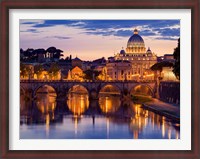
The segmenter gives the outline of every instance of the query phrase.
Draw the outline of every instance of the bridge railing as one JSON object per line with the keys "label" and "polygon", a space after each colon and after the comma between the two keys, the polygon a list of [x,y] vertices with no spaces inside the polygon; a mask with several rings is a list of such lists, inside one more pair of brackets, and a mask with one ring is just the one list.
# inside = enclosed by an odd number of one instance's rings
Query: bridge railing
{"label": "bridge railing", "polygon": [[78,80],[51,80],[47,79],[49,80],[32,79],[21,79],[20,82],[28,83],[28,82],[32,83],[37,82],[43,82],[41,83],[48,82],[46,83],[53,82],[77,82],[75,83],[80,82],[80,83],[83,82],[87,82],[89,83],[94,82],[98,82],[96,83],[101,82],[113,83],[120,82],[127,82],[125,83],[130,82],[139,83],[143,82],[141,83],[152,83],[156,81],[152,80],[142,80],[138,81],[134,80],[80,80],[82,81]]}

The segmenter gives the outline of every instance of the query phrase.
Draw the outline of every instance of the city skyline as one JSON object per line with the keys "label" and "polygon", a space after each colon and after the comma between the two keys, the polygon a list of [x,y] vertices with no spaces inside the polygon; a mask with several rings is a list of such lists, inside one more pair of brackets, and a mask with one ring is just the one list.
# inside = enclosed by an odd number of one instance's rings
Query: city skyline
{"label": "city skyline", "polygon": [[49,47],[54,46],[64,51],[64,57],[71,55],[73,58],[77,56],[83,60],[94,60],[103,57],[110,57],[119,52],[122,48],[126,49],[129,37],[133,35],[133,31],[136,27],[139,31],[139,34],[144,38],[146,50],[149,46],[152,51],[159,56],[166,54],[172,54],[177,45],[177,41],[180,36],[180,20],[20,20],[20,48],[25,50],[29,48],[37,49],[42,48],[46,49]]}

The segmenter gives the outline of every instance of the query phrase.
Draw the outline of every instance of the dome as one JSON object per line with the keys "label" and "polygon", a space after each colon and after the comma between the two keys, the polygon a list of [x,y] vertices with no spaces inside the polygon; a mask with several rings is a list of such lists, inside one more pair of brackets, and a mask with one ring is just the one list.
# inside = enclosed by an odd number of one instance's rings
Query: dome
{"label": "dome", "polygon": [[138,30],[136,29],[135,28],[134,33],[130,38],[129,37],[128,44],[131,43],[144,43],[144,41],[142,37],[138,34]]}
{"label": "dome", "polygon": [[150,48],[149,46],[148,49],[146,53],[149,54],[153,53],[152,52],[150,49]]}
{"label": "dome", "polygon": [[146,51],[144,41],[142,37],[138,34],[138,30],[136,29],[135,28],[134,33],[129,39],[127,43],[127,47],[126,51],[132,53],[145,53]]}
{"label": "dome", "polygon": [[125,51],[122,47],[122,51],[121,49],[120,54],[125,54]]}

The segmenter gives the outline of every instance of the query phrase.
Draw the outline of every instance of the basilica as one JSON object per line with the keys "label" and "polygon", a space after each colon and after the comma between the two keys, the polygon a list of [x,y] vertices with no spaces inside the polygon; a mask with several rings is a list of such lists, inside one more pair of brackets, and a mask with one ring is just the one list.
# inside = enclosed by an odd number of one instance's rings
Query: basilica
{"label": "basilica", "polygon": [[138,30],[136,29],[135,29],[133,34],[129,39],[127,43],[127,47],[124,51],[123,47],[122,49],[119,53],[115,54],[114,59],[112,62],[107,63],[106,68],[107,66],[107,72],[110,79],[111,80],[134,80],[138,81],[143,80],[152,80],[154,79],[154,75],[150,68],[153,65],[157,62],[157,56],[149,49],[151,48],[146,49],[145,44],[143,39],[139,34]]}

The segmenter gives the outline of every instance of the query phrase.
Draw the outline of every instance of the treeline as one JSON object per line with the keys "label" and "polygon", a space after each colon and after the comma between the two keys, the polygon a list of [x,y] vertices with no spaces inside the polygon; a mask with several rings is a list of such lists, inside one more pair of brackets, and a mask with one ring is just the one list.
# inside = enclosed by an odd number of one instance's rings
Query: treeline
{"label": "treeline", "polygon": [[63,51],[59,49],[58,49],[55,47],[50,47],[45,50],[44,48],[35,49],[31,48],[26,49],[28,50],[23,50],[21,47],[20,52],[20,61],[23,62],[43,62],[43,60],[47,59],[47,58],[51,60],[51,61],[55,61],[59,60],[62,56],[65,56],[61,53],[63,53]]}

